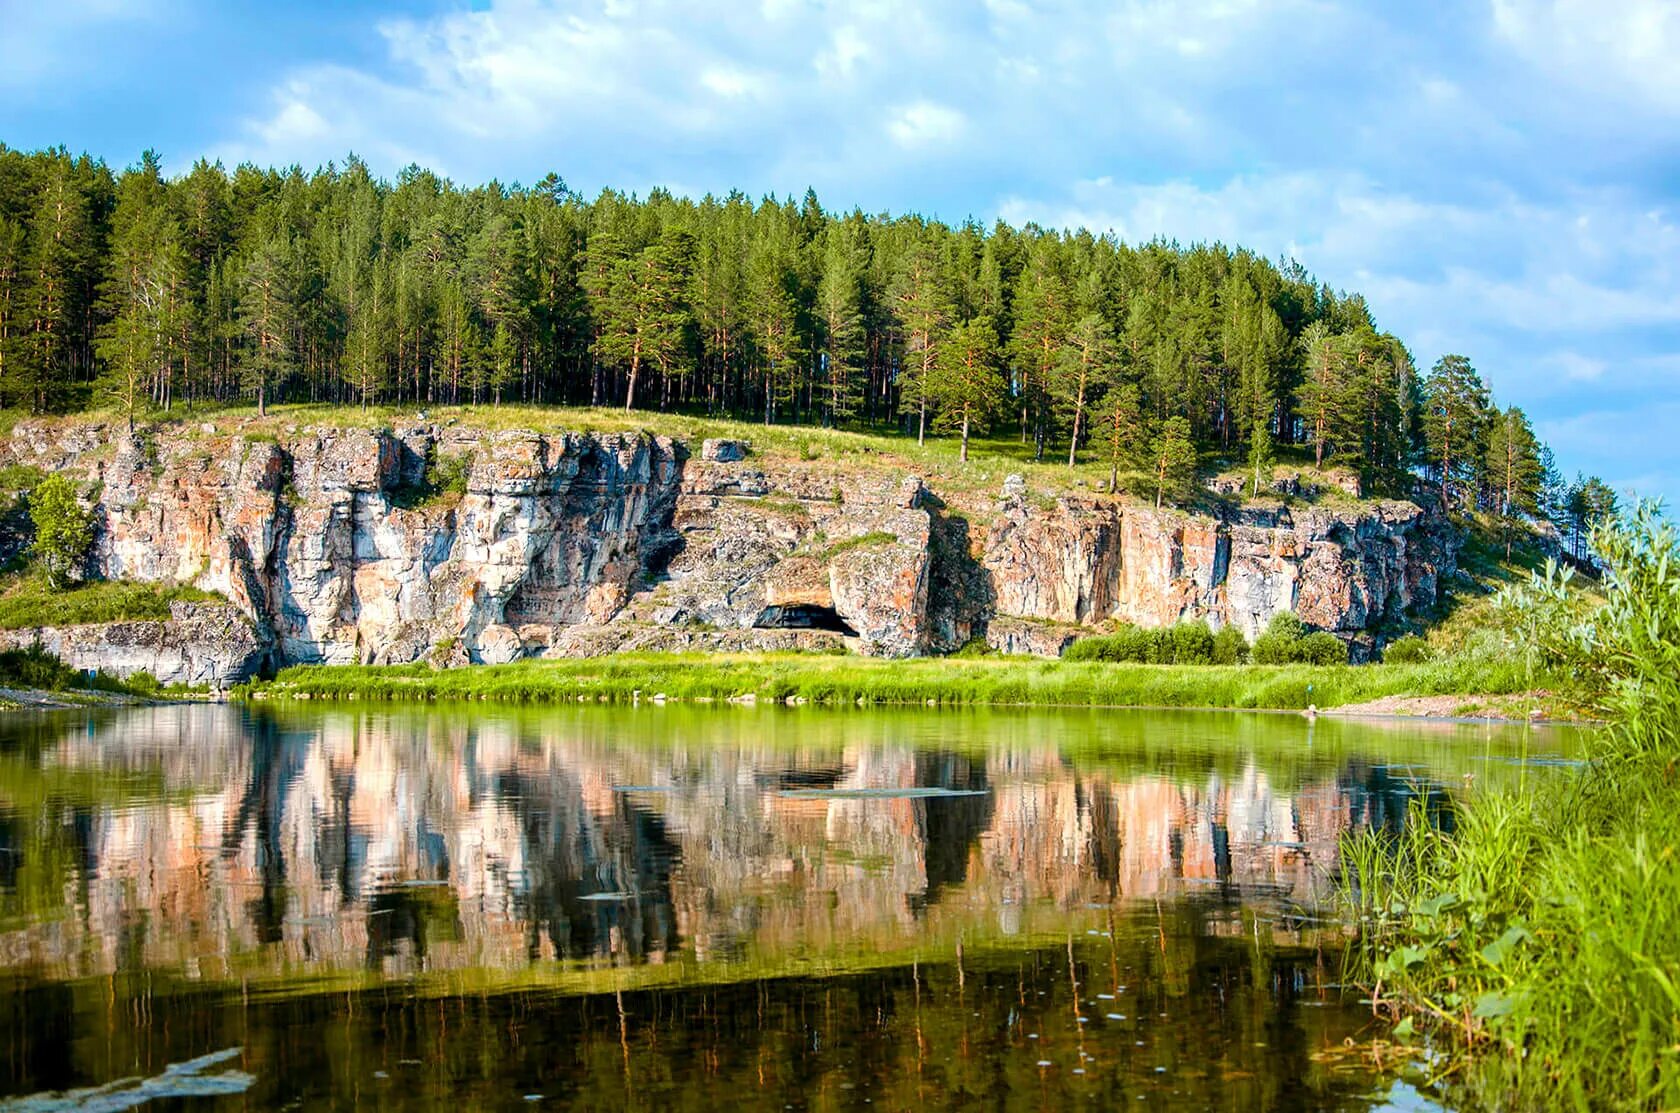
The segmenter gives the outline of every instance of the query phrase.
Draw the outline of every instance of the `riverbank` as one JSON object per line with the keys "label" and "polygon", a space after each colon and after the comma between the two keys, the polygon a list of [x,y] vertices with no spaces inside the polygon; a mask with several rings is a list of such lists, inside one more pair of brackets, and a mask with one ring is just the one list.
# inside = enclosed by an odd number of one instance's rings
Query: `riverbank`
{"label": "riverbank", "polygon": [[235,695],[255,699],[355,699],[381,701],[477,700],[527,704],[596,700],[774,701],[816,704],[1069,707],[1124,706],[1290,710],[1324,709],[1395,696],[1483,696],[1522,693],[1532,687],[1519,662],[1467,655],[1413,664],[1346,666],[1283,665],[1186,666],[1084,662],[1006,657],[968,657],[887,661],[844,656],[785,654],[626,654],[584,659],[540,660],[439,670],[426,666],[306,666],[284,669],[274,680],[242,686]]}
{"label": "riverbank", "polygon": [[1674,1109],[1680,1104],[1680,811],[1675,806],[1680,726],[1680,536],[1650,508],[1643,506],[1631,520],[1600,528],[1591,545],[1608,566],[1606,601],[1584,623],[1548,585],[1536,584],[1518,604],[1527,649],[1545,669],[1570,676],[1611,725],[1591,737],[1591,761],[1579,777],[1530,781],[1472,797],[1449,828],[1423,821],[1409,822],[1399,834],[1368,832],[1343,845],[1344,882],[1363,929],[1354,972],[1401,1040],[1430,1039],[1432,1064],[1456,1108]]}

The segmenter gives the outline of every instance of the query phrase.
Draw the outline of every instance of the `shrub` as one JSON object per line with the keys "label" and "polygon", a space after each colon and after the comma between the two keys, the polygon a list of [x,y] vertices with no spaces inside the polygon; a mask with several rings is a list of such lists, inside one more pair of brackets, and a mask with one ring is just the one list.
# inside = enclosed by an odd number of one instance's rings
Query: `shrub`
{"label": "shrub", "polygon": [[1420,663],[1430,659],[1431,653],[1428,644],[1423,638],[1413,635],[1407,635],[1389,644],[1384,651],[1383,658],[1384,662],[1394,664]]}
{"label": "shrub", "polygon": [[1303,663],[1322,666],[1347,664],[1349,655],[1347,644],[1333,634],[1321,631],[1309,634],[1297,641],[1293,648],[1293,660]]}
{"label": "shrub", "polygon": [[82,674],[66,665],[55,656],[38,646],[0,652],[0,682],[8,686],[53,691],[60,691],[82,683]]}
{"label": "shrub", "polygon": [[63,588],[81,578],[92,536],[91,515],[81,507],[73,483],[62,475],[53,475],[42,481],[30,495],[29,511],[35,530],[35,539],[32,552],[48,582],[53,588]]}
{"label": "shrub", "polygon": [[1227,625],[1213,636],[1212,658],[1213,664],[1226,665],[1233,665],[1246,662],[1250,654],[1250,647],[1242,632],[1233,626]]}
{"label": "shrub", "polygon": [[1299,617],[1289,610],[1277,614],[1271,619],[1263,636],[1273,636],[1289,642],[1297,641],[1306,635],[1305,625]]}
{"label": "shrub", "polygon": [[424,480],[429,493],[433,498],[445,495],[465,495],[474,455],[469,452],[463,454],[435,456],[427,462]]}
{"label": "shrub", "polygon": [[1214,659],[1215,637],[1205,620],[1191,622],[1182,622],[1165,631],[1172,650],[1173,664],[1212,664]]}

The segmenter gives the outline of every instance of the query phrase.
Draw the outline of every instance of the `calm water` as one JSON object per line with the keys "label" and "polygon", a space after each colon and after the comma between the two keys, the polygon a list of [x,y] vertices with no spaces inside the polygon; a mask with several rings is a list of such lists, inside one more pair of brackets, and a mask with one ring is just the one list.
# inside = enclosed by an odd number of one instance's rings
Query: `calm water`
{"label": "calm water", "polygon": [[695,1108],[808,1109],[1062,1108],[1309,1109],[1430,1108],[1404,1085],[1376,1074],[1359,1050],[1369,1015],[1337,989],[1343,937],[1314,913],[1335,875],[1337,838],[1364,825],[1397,825],[1420,795],[1448,823],[1451,796],[1568,767],[1569,735],[1434,724],[1385,726],[1206,713],[906,713],[759,708],[578,708],[540,712],[196,707],[0,718],[0,1108],[253,1109]]}

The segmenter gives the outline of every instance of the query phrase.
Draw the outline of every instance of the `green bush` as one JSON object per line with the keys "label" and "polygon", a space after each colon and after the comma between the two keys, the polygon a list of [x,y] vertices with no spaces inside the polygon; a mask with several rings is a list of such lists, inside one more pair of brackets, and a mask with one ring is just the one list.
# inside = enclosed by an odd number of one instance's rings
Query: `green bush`
{"label": "green bush", "polygon": [[1276,614],[1270,621],[1263,636],[1275,637],[1288,642],[1296,642],[1306,635],[1306,627],[1300,618],[1290,610]]}
{"label": "green bush", "polygon": [[32,555],[53,588],[63,588],[81,578],[92,539],[92,523],[90,514],[80,506],[74,485],[64,475],[52,475],[42,481],[29,496],[29,511],[35,530]]}
{"label": "green bush", "polygon": [[1247,662],[1250,655],[1250,647],[1242,632],[1233,626],[1226,625],[1213,637],[1212,660],[1214,664],[1225,665],[1233,665]]}
{"label": "green bush", "polygon": [[1294,660],[1293,656],[1297,640],[1287,639],[1267,632],[1263,634],[1254,641],[1251,651],[1251,659],[1255,664],[1270,665],[1288,664]]}
{"label": "green bush", "polygon": [[1206,622],[1200,620],[1192,622],[1182,622],[1170,628],[1165,632],[1172,648],[1173,664],[1212,664],[1214,659],[1215,637]]}
{"label": "green bush", "polygon": [[1202,665],[1215,663],[1216,638],[1204,621],[1193,621],[1151,630],[1126,625],[1111,635],[1079,639],[1064,654],[1065,659],[1122,663]]}
{"label": "green bush", "polygon": [[1333,634],[1319,631],[1307,635],[1296,642],[1293,648],[1293,660],[1300,663],[1323,666],[1347,664],[1349,655],[1347,644]]}
{"label": "green bush", "polygon": [[0,684],[11,687],[58,691],[82,684],[83,678],[80,672],[66,665],[55,656],[37,645],[28,648],[0,651]]}
{"label": "green bush", "polygon": [[1413,635],[1407,635],[1389,644],[1384,651],[1383,662],[1393,664],[1406,664],[1426,662],[1432,656],[1427,642],[1423,638]]}

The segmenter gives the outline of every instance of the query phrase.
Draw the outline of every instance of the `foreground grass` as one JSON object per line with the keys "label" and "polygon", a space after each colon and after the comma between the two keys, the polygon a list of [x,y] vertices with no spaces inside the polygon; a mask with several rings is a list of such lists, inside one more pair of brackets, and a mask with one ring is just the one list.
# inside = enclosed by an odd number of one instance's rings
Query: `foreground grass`
{"label": "foreground grass", "polygon": [[113,581],[93,581],[68,589],[54,589],[38,576],[20,574],[0,582],[0,628],[6,630],[112,622],[169,619],[171,602],[201,602],[221,599],[217,595],[189,587]]}
{"label": "foreground grass", "polygon": [[628,654],[580,660],[530,661],[438,671],[426,666],[300,666],[244,690],[257,698],[404,700],[488,700],[515,703],[551,703],[585,698],[627,700],[639,692],[642,698],[800,700],[816,703],[882,705],[1098,706],[1202,707],[1276,709],[1328,708],[1393,695],[1497,694],[1521,691],[1530,686],[1519,664],[1505,660],[1461,657],[1408,665],[1336,666],[1182,666],[991,658],[888,660],[797,654]]}
{"label": "foreground grass", "polygon": [[1429,1038],[1447,1054],[1434,1059],[1460,1102],[1489,1108],[1680,1109],[1680,801],[1680,550],[1673,528],[1643,508],[1631,522],[1604,528],[1593,543],[1610,568],[1603,607],[1584,627],[1561,596],[1537,588],[1527,598],[1534,641],[1554,666],[1587,678],[1612,726],[1597,736],[1592,763],[1583,777],[1482,794],[1460,813],[1452,832],[1412,822],[1397,838],[1368,833],[1344,847],[1345,886],[1364,927],[1355,967],[1402,1038]]}

